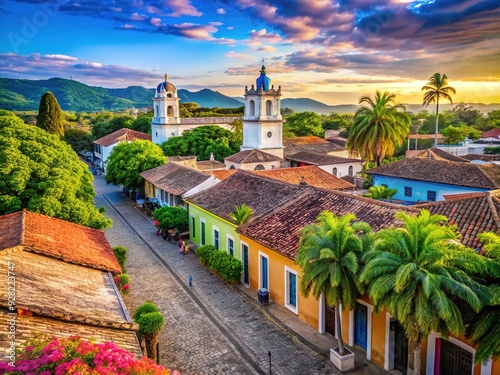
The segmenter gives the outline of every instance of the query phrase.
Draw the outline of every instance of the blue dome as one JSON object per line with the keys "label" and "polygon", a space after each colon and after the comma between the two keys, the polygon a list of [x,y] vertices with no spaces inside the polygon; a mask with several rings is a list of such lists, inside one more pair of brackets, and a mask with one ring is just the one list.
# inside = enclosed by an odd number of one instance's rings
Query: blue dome
{"label": "blue dome", "polygon": [[162,82],[157,86],[156,91],[157,93],[161,93],[163,91],[175,92],[177,91],[175,86],[169,82],[167,80],[168,77],[165,73],[165,81]]}
{"label": "blue dome", "polygon": [[263,85],[263,90],[267,91],[270,89],[271,79],[266,76],[266,72],[264,64],[260,72],[261,73],[259,77],[257,78],[256,82],[256,86],[257,90],[260,90],[262,87]]}

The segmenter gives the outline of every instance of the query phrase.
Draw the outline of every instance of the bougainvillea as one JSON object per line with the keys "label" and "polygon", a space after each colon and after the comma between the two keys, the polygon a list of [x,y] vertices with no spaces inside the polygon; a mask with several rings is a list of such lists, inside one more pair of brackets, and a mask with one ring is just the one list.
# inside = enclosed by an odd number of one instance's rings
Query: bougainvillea
{"label": "bougainvillea", "polygon": [[0,373],[8,375],[63,375],[68,374],[91,375],[181,375],[176,371],[172,371],[154,363],[151,359],[144,357],[136,359],[134,355],[110,342],[99,344],[82,340],[75,336],[68,339],[59,339],[55,337],[50,341],[36,339],[21,353],[13,368],[8,362],[0,362]]}

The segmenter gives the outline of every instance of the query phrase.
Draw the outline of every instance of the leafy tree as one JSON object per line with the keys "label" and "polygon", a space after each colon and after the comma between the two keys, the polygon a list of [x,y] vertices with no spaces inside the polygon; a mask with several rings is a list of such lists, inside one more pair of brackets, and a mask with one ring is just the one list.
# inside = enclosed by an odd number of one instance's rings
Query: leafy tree
{"label": "leafy tree", "polygon": [[498,147],[485,147],[483,152],[485,153],[483,154],[500,154],[500,146],[496,146]]}
{"label": "leafy tree", "polygon": [[157,227],[163,229],[167,229],[176,228],[180,231],[182,231],[187,227],[188,221],[188,216],[187,212],[183,207],[177,206],[164,206],[155,210],[154,210],[152,214],[154,219],[158,221]]}
{"label": "leafy tree", "polygon": [[254,211],[248,206],[244,204],[243,204],[239,206],[235,206],[235,208],[233,212],[229,214],[230,218],[235,221],[236,225],[241,225],[248,221],[251,215],[253,215]]}
{"label": "leafy tree", "polygon": [[390,189],[384,186],[379,186],[373,187],[369,187],[369,194],[365,194],[362,196],[367,197],[374,199],[391,199],[396,193],[397,195],[397,189],[393,188]]}
{"label": "leafy tree", "polygon": [[481,128],[485,120],[485,117],[482,112],[463,102],[461,102],[453,107],[452,112],[456,119],[457,124],[463,123],[468,126],[473,126],[477,128]]}
{"label": "leafy tree", "polygon": [[53,94],[49,90],[41,97],[37,119],[37,126],[47,131],[48,133],[55,134],[62,136],[64,135],[63,116],[62,111],[57,100]]}
{"label": "leafy tree", "polygon": [[288,134],[292,134],[295,136],[313,136],[324,137],[324,130],[322,126],[322,122],[320,117],[317,113],[311,112],[298,112],[300,113],[293,114],[287,117],[284,124],[283,123],[284,132]]}
{"label": "leafy tree", "polygon": [[116,115],[112,113],[108,112],[103,112],[97,116],[93,123],[91,132],[94,139],[98,139],[103,137],[114,132],[123,128],[131,128],[134,118],[128,115]]}
{"label": "leafy tree", "polygon": [[155,361],[157,354],[156,349],[156,345],[159,335],[164,324],[164,317],[153,302],[148,301],[139,307],[136,311],[133,316],[134,321],[139,324],[139,336],[141,337],[140,342],[144,339],[146,346],[147,356]]}
{"label": "leafy tree", "polygon": [[76,153],[83,151],[91,149],[92,145],[92,140],[91,135],[87,132],[81,129],[75,128],[67,128],[64,133],[64,139],[72,148]]}
{"label": "leafy tree", "polygon": [[296,113],[295,110],[292,109],[288,107],[283,107],[285,108],[281,108],[280,112],[283,117],[287,117],[292,115]]}
{"label": "leafy tree", "polygon": [[[422,126],[418,129],[420,134],[434,134],[435,130],[436,118],[436,114],[431,114],[423,120]],[[444,111],[438,114],[439,119],[438,124],[439,128],[438,131],[443,131],[441,130],[447,127],[447,126],[454,125],[455,121],[455,117],[451,111]]]}
{"label": "leafy tree", "polygon": [[368,292],[377,313],[382,307],[400,322],[414,350],[414,375],[420,375],[420,350],[422,341],[426,340],[431,331],[441,332],[445,338],[450,333],[457,335],[464,332],[464,324],[461,312],[460,302],[465,301],[477,312],[482,307],[481,299],[477,292],[477,288],[469,274],[473,272],[479,272],[484,268],[482,259],[471,249],[454,246],[452,241],[458,241],[459,234],[455,227],[447,226],[447,218],[442,215],[431,215],[429,211],[422,209],[418,215],[411,216],[404,212],[397,213],[395,217],[402,222],[403,227],[382,229],[376,234],[373,249],[364,255],[363,260],[366,264],[360,276],[360,281],[368,285]]}
{"label": "leafy tree", "polygon": [[354,123],[351,127],[349,136],[346,143],[346,147],[353,155],[361,155],[369,160],[375,160],[377,165],[380,166],[384,157],[393,155],[396,145],[401,145],[408,135],[410,129],[411,121],[403,106],[394,103],[395,95],[388,92],[381,93],[377,90],[374,100],[368,96],[363,96],[359,102],[362,106],[356,112],[354,118]]}
{"label": "leafy tree", "polygon": [[426,92],[423,99],[423,105],[426,106],[432,103],[436,102],[436,115],[435,134],[434,147],[437,147],[438,143],[439,115],[439,99],[442,98],[448,100],[452,103],[452,99],[450,93],[456,94],[456,90],[452,87],[448,85],[448,80],[445,74],[441,75],[440,73],[435,73],[429,78],[429,82],[423,86],[421,90]]}
{"label": "leafy tree", "polygon": [[154,114],[152,111],[145,113],[139,113],[137,117],[132,123],[130,127],[131,129],[142,132],[148,134],[152,133],[151,132],[151,122]]}
{"label": "leafy tree", "polygon": [[494,128],[500,128],[500,110],[494,110],[490,112],[489,112],[487,116],[486,123],[486,128],[483,130],[488,130]]}
{"label": "leafy tree", "polygon": [[57,136],[50,134],[39,128],[24,124],[22,120],[12,115],[0,116],[0,214],[6,214],[25,209],[90,227],[100,229],[110,226],[111,221],[105,218],[93,204],[95,193],[92,183],[93,177],[85,163],[81,162],[76,153],[63,141]]}
{"label": "leafy tree", "polygon": [[362,239],[358,236],[358,232],[370,233],[372,228],[366,223],[362,222],[352,223],[357,218],[352,213],[339,217],[328,211],[322,211],[315,221],[301,230],[298,250],[295,263],[302,268],[302,274],[299,280],[299,286],[301,294],[306,297],[312,294],[317,299],[324,295],[327,306],[335,306],[336,325],[339,330],[338,334],[339,340],[339,354],[344,356],[345,352],[340,323],[340,304],[344,310],[354,308],[356,300],[364,290],[358,280],[360,268],[359,264],[364,243]]}
{"label": "leafy tree", "polygon": [[442,130],[442,134],[445,138],[445,143],[450,144],[457,144],[461,141],[465,139],[465,133],[463,128],[450,125],[446,128]]}
{"label": "leafy tree", "polygon": [[352,114],[346,114],[331,112],[329,116],[324,120],[322,126],[324,130],[332,129],[335,130],[342,130],[349,131],[353,123],[354,117]]}
{"label": "leafy tree", "polygon": [[163,154],[161,148],[157,145],[147,140],[138,140],[129,143],[125,142],[117,144],[113,149],[108,158],[105,178],[107,183],[112,183],[116,185],[122,185],[134,190],[143,188],[144,180],[139,174],[146,170],[151,169],[166,163],[166,158]]}

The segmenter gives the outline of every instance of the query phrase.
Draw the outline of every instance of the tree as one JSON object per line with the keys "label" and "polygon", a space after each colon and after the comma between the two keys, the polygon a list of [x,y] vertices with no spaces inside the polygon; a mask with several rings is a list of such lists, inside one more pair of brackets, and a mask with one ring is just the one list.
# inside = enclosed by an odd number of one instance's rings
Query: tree
{"label": "tree", "polygon": [[131,129],[148,134],[152,133],[151,132],[151,122],[154,114],[151,110],[150,112],[144,113],[139,113],[137,117],[132,123],[130,126]]}
{"label": "tree", "polygon": [[359,102],[362,106],[356,112],[354,118],[354,122],[351,127],[349,136],[346,143],[346,148],[354,155],[360,155],[369,160],[375,160],[377,165],[380,166],[384,157],[393,155],[396,145],[401,145],[408,135],[410,130],[411,120],[409,116],[404,110],[403,106],[394,103],[395,99],[395,95],[388,92],[381,93],[377,90],[374,100],[368,96],[363,96]]}
{"label": "tree", "polygon": [[332,129],[335,130],[340,130],[349,131],[352,125],[354,116],[351,114],[347,114],[331,112],[327,119],[324,120],[322,126],[324,130]]}
{"label": "tree", "polygon": [[144,179],[139,175],[144,171],[157,167],[166,163],[166,157],[164,156],[160,147],[149,140],[137,140],[133,142],[122,142],[115,146],[108,158],[105,177],[107,184],[112,183],[116,185],[122,185],[134,190],[143,189]]}
{"label": "tree", "polygon": [[230,218],[235,221],[236,225],[241,225],[248,221],[251,215],[253,215],[254,211],[248,206],[244,204],[243,204],[239,206],[235,206],[235,208],[233,212],[229,214]]}
{"label": "tree", "polygon": [[434,147],[437,147],[438,143],[439,111],[439,99],[442,98],[450,101],[453,105],[450,93],[456,94],[456,90],[452,87],[448,85],[448,80],[445,74],[441,75],[440,73],[434,73],[429,79],[428,83],[422,87],[421,91],[427,91],[424,95],[423,101],[423,105],[427,106],[431,103],[436,103],[436,115],[435,134]]}
{"label": "tree", "polygon": [[92,144],[92,140],[91,135],[87,132],[81,129],[75,128],[70,128],[65,130],[64,135],[64,139],[72,148],[75,152],[79,152],[84,151],[91,149]]}
{"label": "tree", "polygon": [[145,341],[147,354],[149,358],[156,359],[157,354],[156,349],[156,345],[159,335],[164,324],[164,318],[154,303],[150,301],[147,301],[137,309],[133,315],[133,319],[139,326],[139,330],[138,334],[141,347],[144,340]]}
{"label": "tree", "polygon": [[187,227],[188,221],[188,216],[187,212],[183,207],[177,206],[164,206],[155,210],[154,210],[152,214],[154,219],[158,221],[157,227],[161,229],[167,229],[176,228],[180,231],[182,231]]}
{"label": "tree", "polygon": [[377,313],[383,307],[401,324],[414,350],[414,375],[420,375],[420,349],[422,341],[426,340],[431,331],[441,332],[445,338],[450,332],[457,335],[464,332],[464,324],[461,313],[460,301],[465,301],[477,312],[481,307],[481,299],[477,292],[478,288],[469,275],[473,272],[479,272],[484,269],[484,261],[471,249],[453,245],[453,241],[458,242],[459,234],[455,227],[447,226],[447,218],[442,215],[431,215],[429,211],[422,209],[418,215],[410,215],[404,212],[397,213],[396,218],[402,222],[403,227],[382,229],[376,234],[373,249],[364,255],[363,260],[366,264],[360,276],[360,281],[368,286],[368,292]]}
{"label": "tree", "polygon": [[101,229],[110,226],[111,221],[105,218],[93,204],[95,193],[92,183],[93,177],[85,163],[81,162],[76,153],[63,141],[57,136],[48,133],[40,128],[24,124],[22,120],[12,115],[0,116],[0,214],[6,214],[25,209],[90,227]]}
{"label": "tree", "polygon": [[397,189],[393,188],[390,189],[385,186],[379,186],[373,187],[369,187],[369,194],[365,194],[362,196],[367,197],[374,199],[391,199],[391,198],[398,193]]}
{"label": "tree", "polygon": [[287,117],[285,123],[283,124],[284,132],[290,135],[299,136],[313,136],[324,137],[324,130],[322,126],[322,122],[320,117],[317,113],[311,112],[298,112],[300,113],[293,114]]}
{"label": "tree", "polygon": [[131,128],[134,118],[128,115],[116,115],[110,112],[101,112],[94,120],[91,130],[92,135],[94,140],[101,138],[123,128]]}
{"label": "tree", "polygon": [[52,134],[56,134],[63,137],[64,133],[63,118],[62,111],[57,100],[53,94],[49,90],[41,97],[37,119],[37,126]]}
{"label": "tree", "polygon": [[450,144],[457,144],[461,141],[465,139],[465,132],[463,128],[450,125],[446,128],[441,131],[442,135],[446,138],[445,143]]}
{"label": "tree", "polygon": [[485,117],[482,112],[463,102],[459,102],[452,110],[452,114],[453,113],[456,119],[457,124],[463,123],[468,126],[473,126],[477,128],[482,128],[485,121]]}
{"label": "tree", "polygon": [[486,125],[486,129],[483,130],[487,130],[495,128],[500,128],[500,110],[494,110],[490,112],[489,112],[487,116]]}
{"label": "tree", "polygon": [[360,269],[359,263],[363,249],[363,240],[358,236],[359,232],[370,233],[371,229],[367,223],[362,222],[352,223],[357,218],[352,213],[339,217],[328,211],[322,211],[315,222],[303,228],[300,233],[299,246],[295,263],[302,268],[302,274],[299,283],[299,288],[302,295],[306,297],[312,294],[318,300],[323,294],[327,305],[335,307],[336,326],[339,330],[338,334],[339,354],[344,356],[345,350],[342,338],[340,319],[340,304],[344,310],[354,308],[356,300],[363,291],[362,285],[358,282],[358,276]]}

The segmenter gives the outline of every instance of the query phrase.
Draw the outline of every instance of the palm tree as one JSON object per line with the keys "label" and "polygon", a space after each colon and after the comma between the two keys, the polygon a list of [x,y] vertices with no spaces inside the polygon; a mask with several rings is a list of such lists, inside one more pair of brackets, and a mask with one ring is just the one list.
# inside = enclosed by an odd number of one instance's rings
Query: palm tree
{"label": "palm tree", "polygon": [[243,204],[239,206],[235,206],[235,207],[234,211],[229,214],[230,218],[235,221],[236,225],[241,225],[248,221],[251,215],[253,215],[254,211],[248,206],[244,204]]}
{"label": "palm tree", "polygon": [[460,245],[457,241],[459,234],[454,227],[446,226],[447,218],[442,215],[431,215],[429,211],[422,209],[418,215],[411,216],[404,212],[400,212],[395,215],[404,225],[399,228],[388,228],[380,230],[376,235],[372,250],[365,254],[362,261],[366,263],[360,276],[360,281],[368,285],[368,292],[377,313],[383,307],[402,325],[414,351],[414,375],[420,375],[420,349],[422,341],[426,340],[431,331],[441,332],[445,338],[450,333],[457,335],[464,332],[464,325],[460,305],[460,301],[465,301],[477,312],[481,307],[481,299],[477,292],[477,285],[467,273],[472,272],[480,272],[484,267],[484,260],[472,250]]}
{"label": "palm tree", "polygon": [[317,299],[324,295],[327,305],[335,307],[336,326],[338,327],[338,335],[339,353],[342,357],[345,353],[340,320],[340,304],[344,308],[350,309],[354,308],[356,300],[363,291],[362,286],[358,281],[358,274],[360,270],[359,263],[364,242],[357,233],[370,233],[372,228],[366,223],[362,222],[352,223],[357,218],[352,214],[347,214],[339,218],[329,211],[322,211],[315,222],[302,229],[295,263],[303,269],[299,284],[299,289],[302,295],[306,297],[311,293]]}
{"label": "palm tree", "polygon": [[436,117],[435,134],[434,147],[437,147],[438,143],[439,103],[439,99],[442,98],[449,100],[452,105],[452,99],[449,93],[456,94],[456,90],[452,87],[448,85],[448,80],[445,74],[441,75],[440,73],[434,73],[429,79],[428,83],[422,87],[422,91],[427,91],[424,95],[423,101],[423,105],[426,106],[432,103],[436,102]]}
{"label": "palm tree", "polygon": [[351,127],[349,136],[346,143],[346,148],[354,155],[361,155],[366,158],[376,161],[377,166],[381,165],[382,161],[386,155],[390,156],[394,153],[396,145],[401,145],[408,135],[410,130],[411,120],[407,113],[404,111],[404,107],[395,103],[395,94],[377,91],[374,99],[368,96],[363,96],[358,103],[363,105],[356,112],[354,118],[354,122]]}

